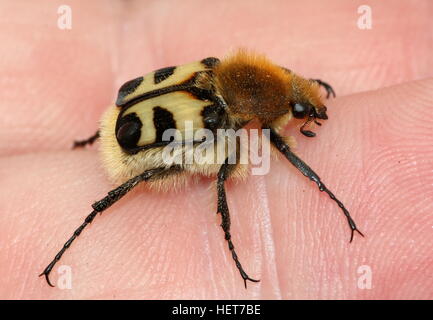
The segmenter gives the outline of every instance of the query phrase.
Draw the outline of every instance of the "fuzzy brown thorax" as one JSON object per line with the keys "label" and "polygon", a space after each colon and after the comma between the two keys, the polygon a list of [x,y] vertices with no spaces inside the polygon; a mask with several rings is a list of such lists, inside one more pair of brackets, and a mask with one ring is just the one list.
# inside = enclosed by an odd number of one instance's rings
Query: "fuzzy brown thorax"
{"label": "fuzzy brown thorax", "polygon": [[316,84],[285,70],[279,66],[273,63],[263,55],[248,52],[244,50],[240,50],[235,54],[230,57],[223,60],[214,70],[215,78],[215,86],[217,91],[223,98],[228,106],[228,113],[243,120],[247,121],[257,118],[261,123],[268,124],[291,111],[291,104],[301,101],[310,103],[315,106],[322,105],[319,94],[319,88]]}

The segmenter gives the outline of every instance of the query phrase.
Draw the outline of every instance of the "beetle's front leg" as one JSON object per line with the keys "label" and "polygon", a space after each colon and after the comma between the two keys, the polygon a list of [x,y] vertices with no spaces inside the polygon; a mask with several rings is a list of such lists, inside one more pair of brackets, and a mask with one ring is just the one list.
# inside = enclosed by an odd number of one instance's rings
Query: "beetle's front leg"
{"label": "beetle's front leg", "polygon": [[355,231],[362,236],[364,236],[362,232],[358,229],[354,221],[349,212],[345,207],[343,203],[328,189],[317,174],[302,160],[292,152],[289,146],[285,143],[283,139],[274,129],[270,128],[265,128],[270,130],[270,140],[273,145],[289,160],[291,164],[295,166],[303,175],[307,177],[312,181],[316,183],[320,191],[327,193],[330,198],[337,203],[337,204],[343,212],[347,220],[349,226],[351,230],[350,242],[352,242]]}

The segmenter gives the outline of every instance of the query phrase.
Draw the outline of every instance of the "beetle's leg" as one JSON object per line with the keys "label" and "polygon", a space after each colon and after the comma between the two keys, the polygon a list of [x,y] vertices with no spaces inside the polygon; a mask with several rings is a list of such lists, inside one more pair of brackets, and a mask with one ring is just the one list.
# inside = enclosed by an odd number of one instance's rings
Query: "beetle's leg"
{"label": "beetle's leg", "polygon": [[[328,99],[330,96],[331,93],[334,97],[335,99],[336,95],[335,92],[332,87],[332,86],[328,84],[329,83],[323,81],[319,79],[309,79],[316,82],[326,90],[327,94],[326,98]],[[294,73],[289,69],[284,67],[283,67],[281,67],[284,71],[290,74]]]}
{"label": "beetle's leg", "polygon": [[74,141],[74,143],[72,149],[74,149],[78,147],[83,147],[89,144],[90,145],[92,145],[94,141],[98,139],[100,137],[99,130],[95,133],[95,134],[87,139],[83,140],[78,140]]}
{"label": "beetle's leg", "polygon": [[327,93],[326,97],[327,99],[330,97],[331,93],[335,99],[336,96],[335,92],[332,87],[332,86],[328,84],[329,83],[323,81],[319,79],[311,79],[311,80],[316,82],[325,89]]}
{"label": "beetle's leg", "polygon": [[267,128],[270,129],[270,140],[273,145],[305,176],[309,178],[312,181],[316,183],[320,191],[323,191],[327,193],[331,199],[335,201],[342,210],[347,219],[349,225],[351,229],[351,235],[350,242],[352,242],[355,231],[359,233],[361,236],[365,236],[357,229],[355,222],[351,217],[348,211],[340,200],[338,200],[335,196],[323,183],[318,175],[303,161],[298,157],[291,151],[289,146],[285,143],[281,136],[276,133],[272,128]]}
{"label": "beetle's leg", "polygon": [[49,280],[49,276],[54,266],[61,258],[65,251],[69,248],[72,243],[81,233],[86,226],[91,223],[97,214],[102,212],[119,200],[142,181],[147,181],[153,177],[156,178],[179,168],[173,167],[171,168],[159,168],[148,170],[141,174],[129,180],[115,189],[108,192],[108,195],[99,201],[95,202],[92,206],[93,210],[85,219],[83,223],[76,229],[70,239],[65,243],[60,251],[59,251],[51,262],[39,276],[44,275],[49,285],[54,287]]}
{"label": "beetle's leg", "polygon": [[225,234],[225,240],[227,240],[229,249],[232,253],[232,257],[243,279],[245,284],[245,289],[247,286],[247,280],[254,282],[258,282],[261,280],[256,280],[249,277],[244,270],[239,260],[237,255],[233,244],[231,239],[230,228],[230,217],[229,210],[226,198],[226,194],[224,184],[230,173],[236,165],[228,164],[228,157],[224,164],[220,168],[218,175],[217,185],[218,201],[218,213],[220,213],[222,218],[221,226]]}

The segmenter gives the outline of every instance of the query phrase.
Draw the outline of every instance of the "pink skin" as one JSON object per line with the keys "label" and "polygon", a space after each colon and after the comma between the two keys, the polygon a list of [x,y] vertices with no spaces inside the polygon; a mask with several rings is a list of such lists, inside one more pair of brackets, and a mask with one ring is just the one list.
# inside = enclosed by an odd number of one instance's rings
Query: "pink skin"
{"label": "pink skin", "polygon": [[[302,0],[298,2],[257,1],[252,5],[223,1],[141,2],[69,1],[73,11],[72,31],[63,31],[56,28],[57,7],[64,2],[39,2],[2,1],[0,11],[9,13],[0,18],[1,59],[0,176],[0,299],[150,298],[271,299],[433,299],[433,231],[433,137],[432,132],[433,80],[432,1],[401,1],[390,6],[380,1],[368,1],[373,11],[373,30],[361,30],[356,27],[358,2],[338,1],[319,2]],[[259,284],[249,283],[246,291],[228,251],[216,212],[216,193],[208,186],[214,182],[206,178],[178,193],[157,194],[140,187],[95,220],[71,247],[58,265],[72,266],[72,290],[51,289],[38,275],[90,211],[90,205],[114,187],[107,180],[95,147],[76,151],[70,151],[71,140],[85,138],[94,133],[101,113],[115,99],[117,88],[124,82],[156,68],[188,62],[209,56],[221,56],[240,45],[268,54],[271,59],[307,77],[321,78],[333,85],[339,98],[327,101],[329,120],[314,130],[318,137],[311,139],[300,135],[298,125],[289,126],[287,132],[297,138],[297,152],[322,178],[327,185],[348,207],[365,238],[358,236],[349,244],[350,231],[339,208],[285,160],[273,160],[268,176],[251,176],[245,183],[229,183],[227,189],[232,219],[232,236],[243,266],[251,277],[262,279]],[[372,272],[372,289],[358,289],[358,267],[368,265]],[[56,284],[58,273],[55,267],[51,279]]]}

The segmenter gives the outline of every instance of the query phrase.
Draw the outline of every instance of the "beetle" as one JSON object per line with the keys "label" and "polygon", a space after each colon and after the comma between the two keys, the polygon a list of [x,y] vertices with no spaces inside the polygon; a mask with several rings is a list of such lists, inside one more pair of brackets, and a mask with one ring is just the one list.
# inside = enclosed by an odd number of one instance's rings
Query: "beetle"
{"label": "beetle", "polygon": [[[151,187],[166,191],[184,183],[194,174],[216,177],[217,193],[217,213],[221,214],[223,231],[234,261],[246,287],[247,281],[258,282],[245,272],[240,262],[231,238],[230,227],[230,216],[226,198],[225,183],[228,178],[246,175],[245,166],[240,165],[238,157],[234,164],[228,161],[228,155],[223,163],[205,164],[194,163],[186,164],[167,164],[162,158],[163,149],[173,142],[180,143],[180,154],[185,153],[185,136],[190,136],[203,128],[213,133],[221,129],[239,130],[255,120],[261,128],[268,131],[270,144],[304,175],[316,184],[320,191],[327,193],[343,212],[351,230],[350,243],[356,231],[363,237],[345,206],[325,185],[317,174],[293,152],[286,138],[280,134],[281,128],[296,120],[304,121],[299,131],[307,137],[314,137],[315,133],[306,129],[311,123],[320,124],[319,120],[328,120],[327,111],[320,92],[321,87],[327,91],[327,98],[336,94],[330,85],[318,79],[306,79],[285,68],[276,65],[263,55],[244,50],[240,50],[225,59],[211,57],[184,65],[163,68],[127,82],[119,89],[116,103],[107,110],[102,118],[99,131],[88,139],[74,142],[74,147],[84,147],[99,139],[101,144],[102,161],[111,179],[120,185],[109,192],[107,196],[91,205],[93,209],[41,274],[52,287],[49,276],[54,266],[87,225],[91,223],[97,215],[107,209],[140,183],[145,182]],[[168,140],[164,138],[164,133],[171,129],[175,129],[181,134]],[[192,139],[191,143],[194,147],[204,141]],[[188,121],[193,123],[192,129],[184,124]]]}

